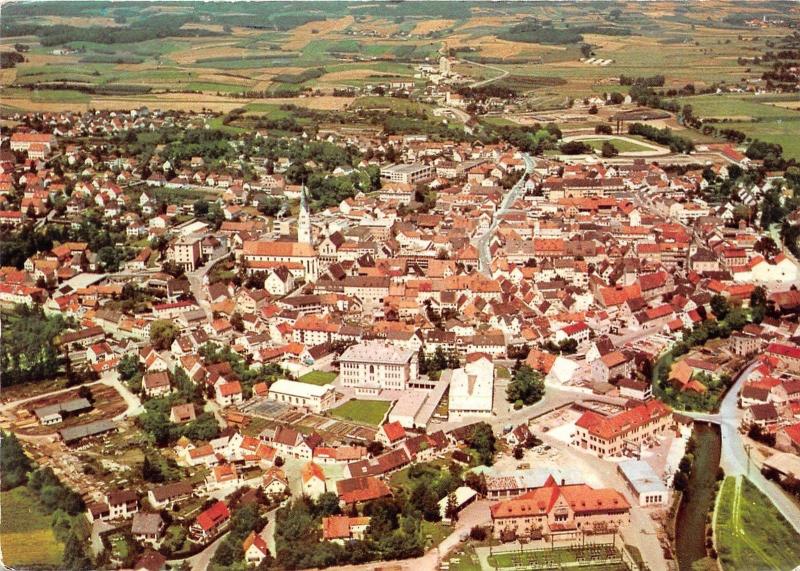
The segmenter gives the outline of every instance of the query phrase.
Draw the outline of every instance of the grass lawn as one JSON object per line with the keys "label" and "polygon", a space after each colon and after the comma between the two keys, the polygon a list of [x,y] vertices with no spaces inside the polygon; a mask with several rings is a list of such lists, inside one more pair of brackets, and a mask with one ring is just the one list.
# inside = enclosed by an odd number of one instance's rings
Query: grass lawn
{"label": "grass lawn", "polygon": [[448,561],[450,571],[481,571],[479,559],[472,545],[467,544],[467,545],[459,549],[452,553]]}
{"label": "grass lawn", "polygon": [[423,521],[421,525],[421,530],[426,542],[426,547],[430,548],[438,545],[451,534],[453,530],[452,526],[446,525],[440,522],[433,522]]}
{"label": "grass lawn", "polygon": [[63,547],[56,539],[50,525],[51,517],[43,512],[34,498],[24,486],[0,494],[0,507],[2,511],[2,522],[0,522],[0,544],[5,565],[18,568],[38,566],[58,567],[61,563]]}
{"label": "grass lawn", "polygon": [[366,400],[351,400],[331,411],[333,416],[345,420],[377,426],[381,423],[391,406],[391,402]]}
{"label": "grass lawn", "polygon": [[308,383],[316,385],[325,385],[334,381],[338,374],[334,372],[316,371],[312,371],[298,378],[300,382]]}
{"label": "grass lawn", "polygon": [[800,561],[800,537],[770,501],[746,477],[726,477],[718,499],[715,529],[718,550],[723,569],[730,571],[760,569],[793,569]]}
{"label": "grass lawn", "polygon": [[[629,152],[639,152],[652,150],[649,148],[627,140],[617,138],[607,139],[620,153]],[[588,138],[586,139],[581,139],[581,141],[589,145],[594,149],[601,149],[603,144],[607,140],[601,139]]]}

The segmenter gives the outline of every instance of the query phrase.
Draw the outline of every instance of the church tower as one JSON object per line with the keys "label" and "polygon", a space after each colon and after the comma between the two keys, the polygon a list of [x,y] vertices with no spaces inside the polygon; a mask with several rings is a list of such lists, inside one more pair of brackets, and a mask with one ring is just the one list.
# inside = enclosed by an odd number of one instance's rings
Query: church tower
{"label": "church tower", "polygon": [[307,193],[305,186],[301,188],[300,209],[298,219],[297,239],[299,243],[310,244],[312,243],[311,225],[310,214],[308,206]]}

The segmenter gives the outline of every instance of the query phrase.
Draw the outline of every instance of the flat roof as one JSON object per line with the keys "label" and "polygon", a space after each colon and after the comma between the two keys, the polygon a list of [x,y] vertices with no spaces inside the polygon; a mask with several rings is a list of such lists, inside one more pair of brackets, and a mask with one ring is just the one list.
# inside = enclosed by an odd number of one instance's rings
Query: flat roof
{"label": "flat roof", "polygon": [[273,392],[307,398],[310,397],[321,397],[331,391],[335,390],[333,386],[329,385],[318,385],[284,379],[279,379],[270,386],[269,391],[271,394]]}
{"label": "flat roof", "polygon": [[618,469],[633,488],[637,494],[656,492],[668,492],[667,486],[646,461],[630,459],[622,461],[618,465]]}

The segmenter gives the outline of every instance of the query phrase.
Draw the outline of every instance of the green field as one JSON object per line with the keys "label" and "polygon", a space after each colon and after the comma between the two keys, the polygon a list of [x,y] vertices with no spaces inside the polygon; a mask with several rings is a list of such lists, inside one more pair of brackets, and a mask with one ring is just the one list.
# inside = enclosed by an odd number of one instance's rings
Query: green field
{"label": "green field", "polygon": [[725,480],[717,501],[715,530],[717,549],[722,567],[726,571],[746,571],[758,569],[791,570],[800,562],[800,537],[770,501],[747,478],[729,476]]}
{"label": "green field", "polygon": [[785,158],[800,158],[800,139],[797,135],[800,130],[800,111],[779,106],[780,103],[800,101],[800,96],[774,97],[763,97],[748,95],[732,94],[723,96],[709,95],[683,98],[678,101],[683,105],[691,105],[695,116],[706,119],[711,118],[719,120],[714,125],[719,129],[733,129],[741,131],[751,138],[782,145]]}
{"label": "green field", "polygon": [[[653,150],[647,147],[628,140],[617,138],[606,139],[621,153],[630,152],[639,152]],[[600,150],[603,144],[607,140],[596,138],[587,138],[585,139],[579,139],[583,142],[591,146],[593,149]]]}
{"label": "green field", "polygon": [[334,372],[316,371],[312,371],[300,377],[299,376],[299,381],[316,385],[325,385],[334,381],[338,374]]}
{"label": "green field", "polygon": [[351,400],[340,406],[331,410],[332,416],[345,420],[377,426],[382,422],[391,406],[391,403],[383,401],[361,400]]}
{"label": "green field", "polygon": [[43,512],[39,507],[38,502],[25,487],[19,487],[0,495],[0,508],[2,512],[2,520],[0,524],[0,542],[4,563],[9,566],[17,568],[36,566],[47,566],[56,567],[61,563],[63,547],[56,539],[50,525],[51,517]]}

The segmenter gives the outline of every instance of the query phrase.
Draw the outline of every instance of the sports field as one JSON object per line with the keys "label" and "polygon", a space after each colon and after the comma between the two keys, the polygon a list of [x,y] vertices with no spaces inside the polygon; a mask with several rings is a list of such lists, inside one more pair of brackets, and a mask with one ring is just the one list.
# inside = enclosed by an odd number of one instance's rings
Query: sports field
{"label": "sports field", "polygon": [[335,372],[316,371],[312,371],[300,377],[298,381],[316,385],[325,385],[331,383],[336,379],[337,375]]}
{"label": "sports field", "polygon": [[747,478],[728,476],[723,484],[717,502],[715,529],[717,548],[722,566],[725,571],[747,571],[758,569],[788,570],[793,568],[800,563],[800,537],[770,501]]}
{"label": "sports field", "polygon": [[369,425],[378,426],[384,419],[392,404],[385,401],[359,400],[351,400],[340,406],[331,410],[333,416],[341,419]]}

